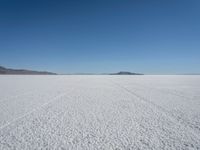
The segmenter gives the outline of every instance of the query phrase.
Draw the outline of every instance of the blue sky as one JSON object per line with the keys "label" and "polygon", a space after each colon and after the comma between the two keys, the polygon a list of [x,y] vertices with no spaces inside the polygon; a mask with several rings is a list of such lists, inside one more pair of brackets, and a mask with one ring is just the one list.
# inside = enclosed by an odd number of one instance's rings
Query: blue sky
{"label": "blue sky", "polygon": [[123,71],[128,71],[139,72],[147,74],[168,74],[191,73],[200,73],[200,0],[116,0],[53,0],[0,0],[0,64],[6,67],[31,69],[38,70],[46,70],[61,73],[71,73],[84,72],[99,73]]}

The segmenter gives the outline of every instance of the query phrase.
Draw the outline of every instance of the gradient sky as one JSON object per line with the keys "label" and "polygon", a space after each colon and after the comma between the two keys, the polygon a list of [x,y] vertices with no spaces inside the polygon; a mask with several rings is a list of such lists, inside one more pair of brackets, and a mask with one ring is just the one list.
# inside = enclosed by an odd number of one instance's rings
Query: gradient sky
{"label": "gradient sky", "polygon": [[44,70],[62,73],[75,73],[84,72],[99,73],[123,71],[128,71],[139,72],[149,74],[168,74],[191,73],[200,73],[200,0],[53,0],[0,0],[0,65],[13,68],[22,68],[38,70]]}

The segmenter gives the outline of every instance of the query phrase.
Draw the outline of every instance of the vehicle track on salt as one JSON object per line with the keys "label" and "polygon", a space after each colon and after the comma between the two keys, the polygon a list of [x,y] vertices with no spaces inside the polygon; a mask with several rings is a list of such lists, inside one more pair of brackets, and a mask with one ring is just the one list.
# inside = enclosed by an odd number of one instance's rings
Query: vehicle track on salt
{"label": "vehicle track on salt", "polygon": [[[187,124],[187,122],[181,122],[176,118],[177,116],[173,114],[168,110],[157,103],[148,99],[150,95],[142,95],[135,90],[133,86],[130,90],[125,84],[118,83],[118,79],[116,80],[108,76],[78,76],[72,77],[64,76],[56,82],[58,86],[50,86],[55,84],[53,80],[47,85],[56,91],[46,89],[46,92],[52,91],[52,96],[46,96],[51,100],[47,100],[36,108],[23,116],[19,116],[15,121],[11,122],[1,129],[0,134],[0,149],[71,149],[145,149],[153,149],[157,150],[164,149],[200,149],[200,135]],[[134,77],[132,80],[136,80]]]}
{"label": "vehicle track on salt", "polygon": [[185,100],[181,103],[187,102],[191,100],[191,97],[183,96],[185,95],[176,94],[170,91],[171,90],[161,89],[157,88],[148,86],[142,86],[144,85],[134,83],[134,86],[131,86],[131,89],[125,86],[123,87],[123,86],[119,84],[121,87],[126,89],[128,91],[139,97],[140,97],[148,102],[152,103],[152,104],[157,106],[155,107],[160,107],[160,109],[161,109],[167,113],[168,113],[173,117],[179,122],[182,124],[187,126],[191,128],[195,133],[200,134],[200,122],[196,123],[193,122],[184,116],[183,112],[180,112],[180,110],[174,110],[174,112],[171,111],[166,109],[158,104],[150,100],[146,97],[144,97],[148,95],[146,95],[142,96],[136,92],[134,92],[134,89],[137,89],[137,87],[142,87],[144,89],[149,89],[150,93],[160,93],[164,96],[166,97],[168,95],[172,95],[175,100],[177,98],[175,97],[174,96],[181,97],[180,98]]}
{"label": "vehicle track on salt", "polygon": [[[130,93],[135,96],[139,98],[140,100],[144,101],[149,104],[156,108],[157,109],[162,111],[160,112],[167,114],[167,116],[168,116],[172,119],[170,120],[175,120],[174,122],[178,123],[182,126],[186,127],[187,129],[191,130],[191,133],[195,135],[196,135],[197,138],[200,133],[200,127],[197,128],[192,125],[189,124],[192,124],[188,121],[183,119],[167,110],[167,109],[164,108],[159,105],[156,104],[147,98],[143,96],[136,93],[136,91],[135,93],[133,89],[131,90],[130,90],[124,86],[121,85],[117,83],[112,81],[112,83],[129,93]],[[161,91],[161,90],[159,91],[167,93],[165,92],[167,91]],[[170,94],[174,95],[175,94],[169,93]],[[198,133],[195,132],[199,131],[198,132]]]}
{"label": "vehicle track on salt", "polygon": [[66,94],[62,94],[57,96],[56,96],[52,98],[52,100],[46,103],[42,104],[42,106],[40,106],[36,108],[35,108],[32,110],[28,112],[23,115],[16,118],[10,122],[6,123],[8,124],[3,125],[0,127],[0,131],[9,126],[19,121],[29,115],[30,115],[35,112],[45,107],[46,107],[52,103],[56,101],[57,101],[57,99],[65,95]]}

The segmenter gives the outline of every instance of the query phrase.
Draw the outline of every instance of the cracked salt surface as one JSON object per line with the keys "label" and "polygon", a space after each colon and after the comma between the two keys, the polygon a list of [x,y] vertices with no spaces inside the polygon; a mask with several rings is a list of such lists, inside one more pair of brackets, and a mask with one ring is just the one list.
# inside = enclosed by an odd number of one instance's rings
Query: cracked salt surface
{"label": "cracked salt surface", "polygon": [[104,76],[0,76],[0,150],[18,149],[20,150],[37,149],[115,149],[153,149],[157,150],[164,149],[200,149],[200,76]]}

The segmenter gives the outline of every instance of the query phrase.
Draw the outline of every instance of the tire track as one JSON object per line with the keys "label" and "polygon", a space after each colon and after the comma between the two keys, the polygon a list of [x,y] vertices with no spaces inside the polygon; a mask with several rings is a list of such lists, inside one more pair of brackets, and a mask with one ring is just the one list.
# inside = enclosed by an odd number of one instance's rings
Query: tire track
{"label": "tire track", "polygon": [[[146,98],[127,88],[125,89],[128,90],[133,93],[139,97],[143,98],[141,99],[145,99],[150,102],[148,103],[153,103],[153,105],[156,105],[161,108],[159,109],[164,109],[164,111],[171,114],[171,116],[174,116],[180,123],[185,124],[186,124],[191,128],[196,131],[200,133],[200,129],[199,122],[195,122],[190,120],[187,115],[186,117],[184,113],[181,108],[180,110],[178,109],[180,112],[180,114],[175,115],[170,111],[166,109],[165,109],[159,105],[154,103]],[[132,88],[140,90],[147,89],[151,90],[152,94],[154,92],[159,92],[165,94],[167,94],[168,96],[172,95],[170,96],[176,96],[180,98],[189,101],[187,100],[191,100],[194,98],[186,96],[180,94],[180,92],[178,93],[176,93],[172,91],[169,90],[171,89],[161,89],[153,87],[147,86],[142,85],[137,83],[133,83],[139,87],[140,87],[144,88],[142,89],[135,87]],[[182,102],[186,104],[187,104],[186,101],[180,101]],[[177,110],[174,110],[174,111],[178,113]],[[119,85],[121,84],[117,83],[115,84],[119,84]],[[125,88],[124,86],[123,88]]]}
{"label": "tire track", "polygon": [[196,132],[195,128],[196,129],[197,129],[198,132],[200,132],[200,128],[196,127],[192,125],[191,124],[191,123],[185,120],[182,120],[180,117],[173,114],[169,111],[162,107],[152,102],[146,98],[132,91],[118,83],[111,81],[109,82],[111,82],[115,85],[122,89],[128,93],[138,98],[146,103],[150,104],[151,105],[162,112],[166,114],[167,117],[168,115],[169,119],[170,117],[172,121],[177,123],[182,126],[186,128],[187,128],[191,129],[189,131],[194,135],[197,137],[200,135]]}
{"label": "tire track", "polygon": [[47,106],[51,104],[57,100],[57,99],[62,97],[66,95],[67,94],[63,94],[56,96],[53,98],[52,99],[52,100],[46,103],[45,103],[42,105],[30,111],[19,117],[18,117],[15,119],[11,121],[0,127],[0,131],[1,131],[5,128],[15,123],[29,115]]}

